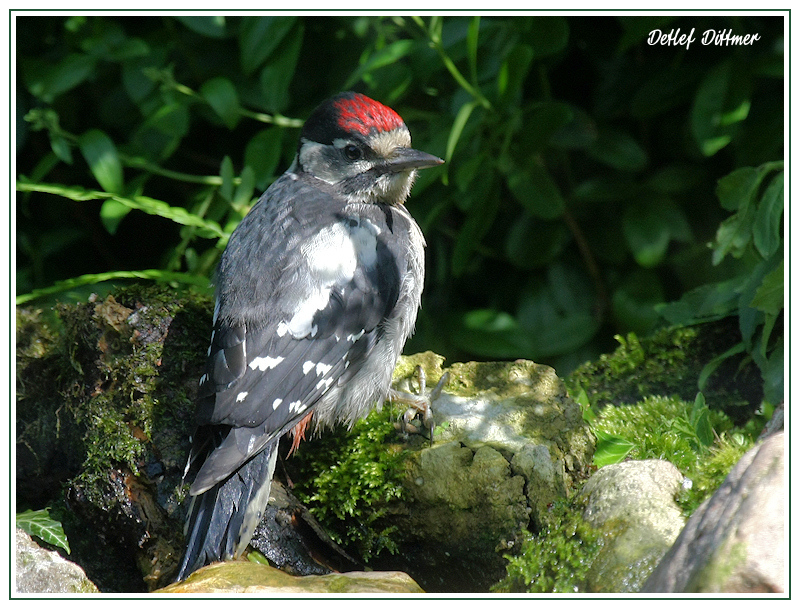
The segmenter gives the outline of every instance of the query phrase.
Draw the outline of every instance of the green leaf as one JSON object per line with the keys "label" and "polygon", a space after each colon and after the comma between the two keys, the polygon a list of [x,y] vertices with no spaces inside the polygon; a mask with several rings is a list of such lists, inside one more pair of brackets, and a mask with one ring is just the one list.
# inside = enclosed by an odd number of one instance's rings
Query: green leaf
{"label": "green leaf", "polygon": [[204,229],[208,237],[215,237],[227,239],[228,234],[224,233],[218,224],[193,214],[180,207],[173,207],[162,201],[143,196],[123,197],[106,192],[86,190],[80,187],[68,187],[56,184],[33,184],[17,181],[17,190],[21,192],[39,192],[52,194],[79,201],[111,199],[121,203],[133,209],[137,209],[149,214],[163,217],[180,224]]}
{"label": "green leaf", "polygon": [[229,202],[233,200],[234,186],[233,181],[235,177],[233,163],[230,157],[227,154],[223,159],[220,170],[220,175],[222,179],[222,184],[220,188],[220,194],[225,200]]}
{"label": "green leaf", "polygon": [[634,138],[627,133],[616,129],[607,128],[600,131],[596,140],[589,145],[587,150],[590,156],[603,163],[620,171],[637,172],[645,168],[648,162],[648,158],[646,153]]}
{"label": "green leaf", "polygon": [[743,70],[735,69],[731,61],[724,61],[709,71],[698,89],[694,102],[691,115],[692,133],[699,148],[705,156],[711,156],[730,143],[738,123],[744,120],[748,115],[750,106],[748,83],[743,80]]}
{"label": "green leaf", "polygon": [[507,179],[507,185],[516,200],[535,216],[546,219],[553,219],[561,216],[564,212],[566,207],[565,202],[558,187],[550,176],[545,167],[534,163],[526,170],[519,169],[511,172]]}
{"label": "green leaf", "polygon": [[476,309],[455,317],[451,334],[455,343],[465,349],[485,357],[504,359],[518,357],[524,348],[519,342],[522,337],[518,324],[512,316],[505,312],[492,309]]}
{"label": "green leaf", "polygon": [[730,211],[737,211],[747,205],[752,201],[762,179],[762,174],[758,169],[751,167],[741,167],[733,171],[729,174],[719,179],[716,188],[716,193],[723,208]]}
{"label": "green leaf", "polygon": [[702,447],[708,447],[712,445],[714,441],[714,434],[709,417],[709,408],[707,407],[703,393],[699,392],[696,397],[690,413],[690,419],[694,434]]}
{"label": "green leaf", "polygon": [[596,313],[596,297],[585,274],[562,263],[554,263],[547,268],[546,281],[537,281],[530,284],[522,293],[518,307],[516,319],[521,328],[525,346],[527,350],[523,356],[537,360],[544,357],[551,357],[567,353],[587,343],[597,332],[601,323]]}
{"label": "green leaf", "polygon": [[679,207],[670,200],[665,198],[660,198],[646,203],[634,203],[627,206],[623,216],[623,231],[629,248],[638,264],[643,267],[648,268],[656,266],[664,259],[669,243],[672,239],[685,240],[689,238],[689,230],[688,223]]}
{"label": "green leaf", "polygon": [[296,16],[243,16],[239,38],[240,58],[242,69],[247,76],[260,67],[269,56],[282,42],[296,21]]}
{"label": "green leaf", "polygon": [[771,182],[764,193],[759,203],[753,226],[753,244],[764,259],[769,258],[777,251],[781,244],[781,219],[783,215],[784,201],[784,173],[780,172]]}
{"label": "green leaf", "polygon": [[625,332],[634,332],[640,335],[645,335],[653,329],[659,318],[655,306],[664,301],[664,293],[661,282],[656,272],[641,269],[627,275],[614,292],[612,298],[612,307],[617,326]]}
{"label": "green leaf", "polygon": [[573,109],[567,104],[560,102],[545,102],[535,106],[524,118],[524,129],[520,131],[518,138],[528,154],[534,154],[543,150],[550,144],[551,140],[556,133],[567,126],[573,118],[574,114]]}
{"label": "green leaf", "polygon": [[758,363],[764,383],[764,399],[770,403],[777,404],[784,399],[784,347],[783,340],[781,337],[777,342],[769,357],[766,361]]}
{"label": "green leaf", "polygon": [[177,15],[173,17],[189,29],[198,34],[214,38],[224,38],[226,34],[226,18],[222,15],[208,16],[196,15],[189,15],[185,16]]}
{"label": "green leaf", "polygon": [[240,183],[237,187],[231,202],[234,208],[241,210],[246,209],[249,205],[252,199],[255,185],[255,180],[254,173],[251,167],[246,166],[242,172],[240,178]]}
{"label": "green leaf", "polygon": [[31,94],[47,103],[52,103],[57,97],[84,82],[94,72],[96,64],[95,58],[84,54],[72,53],[54,65],[40,60],[23,62],[22,67],[23,77]]}
{"label": "green leaf", "polygon": [[729,349],[720,355],[714,358],[703,367],[698,377],[698,386],[701,390],[705,389],[707,381],[717,368],[727,359],[735,355],[745,352],[746,348],[744,342],[739,342]]}
{"label": "green leaf", "polygon": [[596,449],[593,458],[593,463],[598,467],[622,462],[635,446],[633,443],[620,437],[615,436],[603,431],[595,429],[593,431],[597,439]]}
{"label": "green leaf", "polygon": [[245,165],[252,168],[254,173],[255,183],[258,188],[264,190],[274,174],[281,157],[281,146],[283,130],[277,127],[273,127],[259,132],[249,141],[245,149],[244,158]]}
{"label": "green leaf", "polygon": [[689,325],[717,320],[726,317],[738,310],[739,290],[743,281],[739,278],[735,278],[727,281],[704,285],[685,293],[680,300],[664,305],[657,305],[655,310],[670,323],[677,325]]}
{"label": "green leaf", "polygon": [[59,159],[64,162],[71,165],[73,161],[71,145],[63,136],[55,134],[51,131],[50,138],[51,148]]}
{"label": "green leaf", "polygon": [[344,85],[343,89],[350,89],[357,83],[367,74],[382,67],[395,63],[404,57],[410,54],[415,45],[415,41],[410,39],[401,39],[391,43],[379,50],[369,55],[366,61],[356,69]]}
{"label": "green leaf", "polygon": [[528,45],[518,43],[509,53],[498,74],[498,96],[505,106],[509,104],[518,105],[522,94],[522,85],[529,71],[534,55],[533,49]]}
{"label": "green leaf", "polygon": [[784,264],[782,259],[779,266],[765,276],[757,289],[751,302],[750,306],[770,315],[776,316],[784,307]]}
{"label": "green leaf", "polygon": [[261,71],[259,81],[262,94],[264,107],[270,112],[281,112],[289,103],[289,86],[295,73],[295,69],[302,45],[304,30],[302,22],[298,22],[297,27],[292,28],[292,32],[275,51],[270,62]]}
{"label": "green leaf", "polygon": [[136,271],[117,271],[95,274],[88,274],[58,282],[48,287],[34,290],[29,293],[16,296],[16,305],[20,305],[44,296],[63,293],[82,286],[91,285],[108,281],[135,279],[145,279],[173,283],[179,283],[196,286],[205,290],[209,289],[210,283],[208,277],[167,271],[158,269]]}
{"label": "green leaf", "polygon": [[639,191],[636,181],[630,176],[626,174],[609,174],[609,175],[593,177],[577,185],[572,192],[572,196],[577,200],[585,202],[602,202],[623,201],[637,196]]}
{"label": "green leaf", "polygon": [[131,210],[130,207],[112,199],[107,199],[102,205],[100,211],[100,216],[101,222],[107,231],[112,235],[116,234],[117,229],[122,220],[126,217]]}
{"label": "green leaf", "polygon": [[111,139],[100,130],[92,129],[80,136],[78,140],[79,147],[95,178],[104,190],[111,193],[122,193],[124,188],[122,165],[118,156],[116,147]]}
{"label": "green leaf", "polygon": [[752,226],[755,215],[754,205],[747,204],[739,211],[723,221],[718,228],[712,255],[712,264],[717,266],[728,253],[735,258],[740,258],[745,252],[752,238]]}
{"label": "green leaf", "polygon": [[69,555],[70,551],[69,542],[60,522],[54,520],[50,517],[48,509],[34,511],[30,510],[20,513],[16,515],[16,526],[31,535],[37,537],[46,543],[64,549]]}
{"label": "green leaf", "polygon": [[229,129],[234,129],[238,123],[241,117],[239,101],[237,91],[233,84],[229,79],[222,77],[217,77],[205,82],[200,88],[200,93],[203,97],[220,117]]}
{"label": "green leaf", "polygon": [[478,106],[478,101],[473,101],[466,103],[460,108],[452,125],[448,139],[445,159],[448,164],[451,161],[454,151],[463,130],[468,120],[474,109]]}
{"label": "green leaf", "polygon": [[553,145],[560,148],[569,150],[574,149],[588,149],[598,139],[598,130],[594,118],[589,115],[586,111],[577,106],[570,105],[569,108],[572,113],[571,118],[568,123],[553,133],[550,140]]}

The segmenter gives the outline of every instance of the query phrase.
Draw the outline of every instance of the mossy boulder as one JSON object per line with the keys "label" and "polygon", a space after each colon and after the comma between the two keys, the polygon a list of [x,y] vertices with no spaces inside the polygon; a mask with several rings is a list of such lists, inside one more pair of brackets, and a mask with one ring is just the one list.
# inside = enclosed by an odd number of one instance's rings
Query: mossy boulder
{"label": "mossy boulder", "polygon": [[[135,286],[103,299],[72,305],[58,305],[52,314],[31,309],[17,309],[17,507],[42,507],[51,503],[63,517],[65,530],[73,542],[73,555],[102,590],[138,592],[161,584],[169,577],[182,545],[183,496],[182,473],[192,428],[197,381],[203,368],[211,319],[208,297],[177,294],[167,287]],[[62,498],[71,509],[64,511]]]}

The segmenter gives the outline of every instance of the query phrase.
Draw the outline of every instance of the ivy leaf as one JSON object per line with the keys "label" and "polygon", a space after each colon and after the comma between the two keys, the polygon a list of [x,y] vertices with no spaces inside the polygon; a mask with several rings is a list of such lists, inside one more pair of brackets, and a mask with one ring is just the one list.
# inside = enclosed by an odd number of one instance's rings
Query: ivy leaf
{"label": "ivy leaf", "polygon": [[37,537],[46,543],[64,549],[68,554],[71,552],[67,537],[63,530],[61,523],[51,518],[47,509],[32,511],[30,509],[16,515],[16,526],[31,535]]}

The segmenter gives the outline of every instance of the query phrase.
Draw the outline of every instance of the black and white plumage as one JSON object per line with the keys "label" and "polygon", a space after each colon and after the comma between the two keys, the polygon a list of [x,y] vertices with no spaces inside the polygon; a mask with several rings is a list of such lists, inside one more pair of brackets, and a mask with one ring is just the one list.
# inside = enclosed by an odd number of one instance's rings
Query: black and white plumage
{"label": "black and white plumage", "polygon": [[213,330],[206,373],[201,377],[196,432],[187,470],[199,468],[189,491],[193,498],[186,529],[186,550],[178,578],[183,579],[203,564],[239,556],[244,551],[266,507],[280,436],[311,421],[316,429],[354,422],[387,397],[394,367],[417,316],[424,277],[424,240],[420,229],[403,205],[418,169],[442,163],[437,157],[411,149],[408,128],[394,111],[360,94],[343,93],[319,105],[304,126],[294,163],[263,195],[233,233],[219,265]]}

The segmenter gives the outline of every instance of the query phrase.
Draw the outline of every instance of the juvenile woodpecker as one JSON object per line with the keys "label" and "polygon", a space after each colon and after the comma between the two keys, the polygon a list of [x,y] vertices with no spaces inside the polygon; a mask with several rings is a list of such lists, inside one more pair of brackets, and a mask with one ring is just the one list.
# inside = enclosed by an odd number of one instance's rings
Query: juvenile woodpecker
{"label": "juvenile woodpecker", "polygon": [[192,500],[186,527],[186,547],[178,580],[207,563],[239,557],[246,548],[267,506],[280,437],[294,430],[294,449],[310,423],[315,430],[340,424],[350,426],[388,396],[393,369],[416,320],[424,278],[424,238],[419,227],[404,206],[418,169],[443,163],[438,157],[412,149],[409,130],[395,111],[363,95],[347,91],[328,100],[315,109],[303,127],[295,159],[289,169],[270,186],[232,234],[218,269],[213,327],[206,369],[200,380],[196,431],[186,471],[198,471],[189,490]]}

